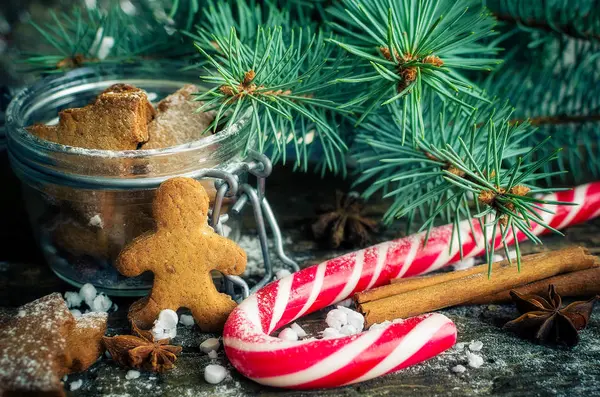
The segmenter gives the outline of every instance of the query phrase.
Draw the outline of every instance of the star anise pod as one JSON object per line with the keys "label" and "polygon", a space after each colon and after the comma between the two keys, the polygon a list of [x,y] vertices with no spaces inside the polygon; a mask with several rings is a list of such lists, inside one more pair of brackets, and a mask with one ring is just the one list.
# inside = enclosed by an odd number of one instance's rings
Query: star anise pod
{"label": "star anise pod", "polygon": [[370,240],[370,233],[376,230],[377,222],[367,218],[362,215],[364,208],[364,203],[355,192],[344,195],[341,191],[336,191],[336,196],[335,207],[325,210],[312,225],[313,234],[316,239],[325,242],[330,248],[338,248],[341,244],[346,244],[352,247],[358,247],[366,245]]}
{"label": "star anise pod", "polygon": [[135,335],[120,335],[112,337],[103,337],[104,343],[106,348],[117,363],[125,367],[131,368],[142,369],[154,372],[161,372],[172,369],[179,353],[182,351],[182,347],[178,346],[169,345],[169,338],[156,341],[150,331],[141,330],[134,324],[132,324],[132,333]]}
{"label": "star anise pod", "polygon": [[597,296],[587,301],[576,301],[562,308],[562,300],[554,285],[549,285],[548,299],[535,295],[522,295],[514,291],[509,292],[517,308],[522,315],[516,319],[505,324],[504,328],[514,332],[523,337],[544,344],[564,344],[568,346],[575,346],[579,341],[578,331],[583,329],[587,326],[594,304],[599,297]]}

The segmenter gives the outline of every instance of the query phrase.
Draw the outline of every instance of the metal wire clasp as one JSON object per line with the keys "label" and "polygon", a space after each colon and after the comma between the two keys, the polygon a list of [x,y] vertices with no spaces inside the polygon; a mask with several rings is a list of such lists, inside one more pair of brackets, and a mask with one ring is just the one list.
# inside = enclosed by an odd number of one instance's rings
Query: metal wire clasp
{"label": "metal wire clasp", "polygon": [[[247,159],[229,172],[220,171],[223,175],[215,176],[215,185],[217,192],[210,220],[213,228],[218,234],[223,235],[223,224],[229,219],[229,215],[222,213],[224,197],[238,197],[235,203],[231,208],[231,212],[240,215],[249,202],[254,214],[265,271],[263,278],[250,289],[245,280],[238,276],[232,276],[226,275],[225,291],[237,300],[243,299],[270,282],[273,276],[273,270],[270,257],[265,218],[273,235],[274,247],[278,258],[294,271],[300,270],[297,264],[284,253],[282,236],[277,221],[265,196],[266,178],[272,173],[272,164],[268,157],[263,154],[254,151],[250,151]],[[247,183],[239,184],[239,174],[247,172],[256,177],[257,181],[256,189]],[[240,289],[240,294],[235,291],[236,286]]]}

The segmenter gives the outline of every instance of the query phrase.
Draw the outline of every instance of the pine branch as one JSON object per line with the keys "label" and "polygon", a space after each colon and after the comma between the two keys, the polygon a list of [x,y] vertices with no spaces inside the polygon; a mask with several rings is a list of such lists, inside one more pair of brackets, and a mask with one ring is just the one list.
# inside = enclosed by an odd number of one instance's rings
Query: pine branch
{"label": "pine branch", "polygon": [[580,0],[575,2],[568,0],[551,0],[524,2],[520,0],[488,0],[487,3],[498,20],[512,26],[518,26],[521,30],[535,31],[553,35],[563,36],[567,38],[596,42],[600,42],[600,0]]}
{"label": "pine branch", "polygon": [[[600,48],[594,53],[595,44],[578,41],[566,46],[556,46],[555,42],[548,41],[538,47],[527,49],[538,62],[530,61],[529,66],[521,66],[516,56],[520,54],[519,48],[506,62],[506,67],[491,75],[484,85],[492,94],[508,98],[516,108],[514,121],[530,120],[538,129],[528,140],[528,144],[534,144],[552,136],[545,147],[540,148],[539,155],[544,156],[560,148],[566,148],[559,153],[558,161],[549,163],[544,166],[544,172],[550,174],[556,171],[570,171],[553,178],[547,177],[543,182],[547,185],[584,183],[600,177],[600,96],[595,88],[600,77]],[[560,44],[565,40],[559,38]]]}
{"label": "pine branch", "polygon": [[459,70],[489,70],[501,61],[489,57],[497,53],[494,43],[485,44],[484,40],[496,35],[493,29],[495,22],[486,10],[481,8],[477,0],[454,1],[450,0],[408,0],[404,2],[376,0],[363,1],[345,0],[329,10],[333,20],[329,25],[346,40],[331,40],[360,61],[353,76],[338,81],[346,83],[363,84],[363,93],[345,105],[353,110],[358,105],[366,105],[359,123],[380,106],[402,102],[408,111],[404,113],[414,132],[423,133],[422,93],[426,89],[431,89],[440,101],[456,103],[468,112],[475,109],[463,98],[470,97],[486,102],[481,93]]}
{"label": "pine branch", "polygon": [[526,121],[530,124],[534,126],[553,125],[576,124],[582,124],[596,122],[600,122],[600,114],[578,115],[557,114],[559,115],[547,116],[539,116],[533,117],[526,119],[512,119],[510,122],[513,124],[522,123]]}
{"label": "pine branch", "polygon": [[[398,218],[406,218],[410,224],[418,221],[422,226],[419,230],[429,230],[441,222],[457,225],[463,220],[477,217],[502,230],[520,230],[530,236],[530,221],[543,222],[537,211],[542,201],[532,196],[537,181],[550,175],[540,171],[547,163],[557,159],[557,151],[537,160],[541,145],[528,147],[523,144],[534,132],[528,123],[511,124],[512,111],[508,106],[486,105],[465,118],[459,106],[438,105],[434,96],[428,93],[428,106],[426,110],[429,117],[425,120],[426,134],[418,139],[416,146],[406,146],[402,140],[403,131],[407,126],[403,124],[400,116],[391,121],[389,115],[377,115],[366,121],[353,149],[362,171],[357,183],[370,182],[370,187],[365,190],[364,196],[369,197],[379,191],[386,197],[395,199],[383,219],[388,223]],[[493,253],[493,246],[488,246],[488,254]],[[531,236],[534,242],[540,242],[537,237]]]}
{"label": "pine branch", "polygon": [[33,53],[23,60],[32,67],[32,71],[40,71],[49,72],[66,70],[90,64],[105,63],[118,63],[152,59],[177,59],[190,52],[191,44],[185,44],[184,40],[177,32],[165,14],[162,19],[156,17],[156,10],[144,7],[144,3],[140,3],[136,14],[131,14],[123,10],[118,2],[112,1],[108,9],[76,7],[69,13],[54,14],[51,10],[52,22],[39,26],[35,21],[31,22],[42,38],[49,46],[49,50],[42,53]]}
{"label": "pine branch", "polygon": [[525,19],[507,14],[494,13],[494,15],[498,21],[513,25],[520,25],[524,27],[540,30],[550,33],[558,33],[573,38],[600,42],[600,34],[589,32],[581,32],[573,24],[553,25],[546,20]]}
{"label": "pine branch", "polygon": [[292,30],[289,38],[285,36],[282,29],[258,29],[253,47],[242,42],[233,28],[227,38],[212,35],[212,39],[220,50],[217,54],[211,55],[198,44],[198,50],[209,62],[210,68],[206,68],[206,75],[201,77],[204,82],[211,84],[215,87],[199,95],[197,99],[205,102],[199,110],[216,110],[217,114],[211,128],[235,123],[244,115],[249,114],[251,133],[250,142],[255,141],[259,151],[271,151],[274,159],[286,162],[288,146],[296,153],[296,166],[305,170],[308,165],[309,145],[314,142],[321,142],[328,168],[338,172],[339,163],[333,157],[345,153],[346,147],[339,135],[335,124],[331,124],[330,112],[338,113],[337,108],[345,93],[332,89],[332,81],[339,75],[343,59],[331,57],[335,47],[326,43],[321,32],[314,34],[304,30]]}

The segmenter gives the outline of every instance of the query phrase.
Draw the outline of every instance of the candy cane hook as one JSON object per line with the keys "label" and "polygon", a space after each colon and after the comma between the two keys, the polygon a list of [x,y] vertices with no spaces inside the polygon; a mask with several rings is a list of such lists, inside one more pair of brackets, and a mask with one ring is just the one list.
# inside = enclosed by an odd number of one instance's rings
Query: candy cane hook
{"label": "candy cane hook", "polygon": [[[427,246],[423,246],[425,235],[421,233],[356,251],[308,268],[268,285],[249,297],[233,311],[225,325],[223,337],[226,354],[236,369],[244,375],[264,385],[303,389],[341,386],[374,378],[426,360],[451,347],[456,342],[456,328],[448,318],[440,314],[429,314],[394,323],[378,330],[370,330],[357,335],[333,339],[287,341],[269,336],[272,332],[302,316],[347,298],[356,292],[381,285],[393,278],[413,276],[434,270],[460,259],[460,248],[456,239],[452,240],[452,225],[448,225],[432,229]],[[544,205],[555,214],[541,213],[547,224],[558,229],[593,218],[600,214],[600,183],[593,183],[547,196],[547,200],[581,203],[575,206]],[[474,232],[466,220],[459,226],[463,232],[462,245],[463,257],[470,257],[484,253],[483,234],[477,222],[473,222]],[[523,233],[506,237],[509,243],[526,238]],[[544,233],[544,227],[533,225],[533,234]],[[502,244],[498,238],[496,246]]]}

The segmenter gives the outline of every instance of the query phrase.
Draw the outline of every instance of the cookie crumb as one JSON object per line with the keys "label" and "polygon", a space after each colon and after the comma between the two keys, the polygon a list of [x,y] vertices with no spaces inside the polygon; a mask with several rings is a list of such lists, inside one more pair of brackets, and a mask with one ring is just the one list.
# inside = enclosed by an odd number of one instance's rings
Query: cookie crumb
{"label": "cookie crumb", "polygon": [[204,377],[207,382],[211,384],[218,384],[224,380],[227,375],[227,370],[223,366],[215,364],[211,364],[206,366],[204,373]]}

